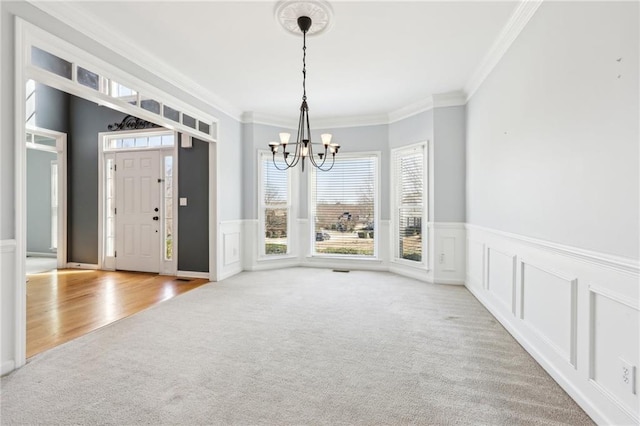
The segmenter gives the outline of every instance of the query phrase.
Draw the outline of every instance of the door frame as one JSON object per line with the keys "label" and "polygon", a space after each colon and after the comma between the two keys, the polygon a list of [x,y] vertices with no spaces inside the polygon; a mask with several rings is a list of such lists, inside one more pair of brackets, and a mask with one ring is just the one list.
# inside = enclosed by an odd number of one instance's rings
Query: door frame
{"label": "door frame", "polygon": [[[136,115],[167,128],[178,130],[208,143],[209,149],[209,280],[218,281],[222,275],[222,257],[219,217],[220,204],[218,200],[219,142],[218,118],[177,98],[150,82],[143,80],[55,35],[16,16],[15,23],[14,111],[14,153],[15,159],[14,180],[15,228],[14,287],[13,324],[14,337],[13,342],[14,368],[22,367],[26,362],[26,196],[26,147],[24,141],[26,129],[25,117],[26,111],[26,81],[30,79],[84,99],[104,105],[121,112]],[[118,81],[130,84],[132,88],[138,88],[161,102],[165,101],[211,123],[210,134],[206,136],[183,125],[158,114],[153,114],[77,83],[77,63]],[[72,80],[67,79],[36,67],[31,62],[31,46],[40,47],[72,63]]]}
{"label": "door frame", "polygon": [[[67,153],[66,149],[67,143],[67,134],[65,133],[37,127],[27,126],[25,133],[25,139],[27,133],[51,138],[56,140],[56,147],[49,147],[35,143],[24,142],[26,149],[30,149],[53,153],[55,153],[58,170],[58,189],[57,193],[58,197],[57,237],[56,262],[58,268],[65,268],[67,264]],[[26,171],[26,162],[25,164],[25,173]]]}
{"label": "door frame", "polygon": [[[98,222],[99,226],[98,233],[98,269],[115,270],[115,263],[111,266],[106,258],[105,250],[106,246],[106,240],[105,235],[107,218],[105,212],[106,206],[105,199],[106,171],[105,164],[108,156],[123,152],[159,151],[160,170],[164,176],[164,160],[166,153],[170,152],[173,158],[172,181],[172,202],[173,234],[172,257],[171,261],[164,260],[164,231],[160,239],[161,245],[159,271],[159,275],[176,275],[177,271],[178,247],[177,241],[178,235],[178,145],[179,140],[177,132],[162,128],[154,128],[131,131],[124,131],[102,132],[98,133]],[[106,142],[111,139],[117,139],[141,136],[153,136],[174,133],[174,146],[125,149],[105,149]],[[163,225],[166,214],[163,201],[164,197],[160,195],[160,221]],[[161,195],[163,190],[159,189]]]}

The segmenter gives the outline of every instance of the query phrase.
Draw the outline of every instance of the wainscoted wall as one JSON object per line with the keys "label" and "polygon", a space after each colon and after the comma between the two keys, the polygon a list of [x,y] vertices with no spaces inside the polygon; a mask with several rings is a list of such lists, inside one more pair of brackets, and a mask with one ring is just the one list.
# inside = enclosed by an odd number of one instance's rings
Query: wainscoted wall
{"label": "wainscoted wall", "polygon": [[217,263],[221,265],[218,280],[222,280],[243,271],[243,265],[242,252],[243,248],[244,222],[243,220],[233,220],[231,221],[222,221],[219,225],[220,239],[219,239],[221,246],[218,251],[218,256]]}
{"label": "wainscoted wall", "polygon": [[[640,267],[637,261],[579,249],[467,224],[467,269],[466,286],[494,315],[520,343],[588,413],[597,422],[603,424],[637,424],[640,418],[637,371],[640,364],[640,292],[638,284]],[[635,383],[624,384],[623,376],[623,363],[636,368]]]}
{"label": "wainscoted wall", "polygon": [[432,250],[433,256],[433,282],[443,284],[464,284],[465,280],[466,238],[465,240],[466,231],[464,223],[454,222],[436,222],[428,224],[434,238],[433,237],[434,246]]}
{"label": "wainscoted wall", "polygon": [[5,303],[0,306],[0,328],[2,335],[2,344],[0,347],[0,374],[3,375],[13,370],[15,366],[15,332],[14,328],[15,320],[14,315],[15,295],[16,287],[14,279],[16,241],[12,239],[0,240],[0,269],[2,272],[0,275],[0,300],[11,300],[11,303]]}

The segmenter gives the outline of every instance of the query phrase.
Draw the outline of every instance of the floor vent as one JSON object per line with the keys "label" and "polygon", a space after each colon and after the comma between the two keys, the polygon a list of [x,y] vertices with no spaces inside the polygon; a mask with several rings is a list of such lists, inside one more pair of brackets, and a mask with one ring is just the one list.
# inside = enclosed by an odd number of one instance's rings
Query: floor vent
{"label": "floor vent", "polygon": [[341,269],[333,269],[333,272],[347,273],[351,272],[349,270]]}
{"label": "floor vent", "polygon": [[188,282],[192,281],[192,279],[186,278],[178,278],[174,280],[177,281]]}

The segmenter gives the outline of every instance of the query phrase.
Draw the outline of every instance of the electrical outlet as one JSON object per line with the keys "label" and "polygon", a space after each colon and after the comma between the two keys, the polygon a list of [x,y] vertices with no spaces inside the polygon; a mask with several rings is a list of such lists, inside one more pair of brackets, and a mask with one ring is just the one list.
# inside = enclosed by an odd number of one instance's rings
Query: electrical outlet
{"label": "electrical outlet", "polygon": [[621,382],[626,389],[631,393],[635,395],[636,393],[636,367],[632,365],[624,359],[619,358],[620,364],[620,376]]}

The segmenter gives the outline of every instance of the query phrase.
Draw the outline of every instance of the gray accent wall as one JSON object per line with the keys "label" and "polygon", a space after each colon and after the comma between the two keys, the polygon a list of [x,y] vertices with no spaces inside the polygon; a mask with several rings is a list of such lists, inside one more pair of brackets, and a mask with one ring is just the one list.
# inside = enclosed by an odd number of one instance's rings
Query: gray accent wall
{"label": "gray accent wall", "polygon": [[433,110],[428,110],[389,124],[388,128],[389,136],[389,147],[393,149],[429,140],[433,142],[434,128],[434,123]]}
{"label": "gray accent wall", "polygon": [[98,158],[99,152],[98,133],[108,131],[107,126],[115,122],[119,122],[127,115],[122,113],[75,96],[71,96],[70,107],[70,131],[68,135],[67,150],[68,158],[67,192],[68,238],[68,261],[73,262],[93,264],[98,263],[98,234],[99,230],[98,219]]}
{"label": "gray accent wall", "polygon": [[178,148],[178,196],[187,198],[187,206],[178,206],[178,271],[209,272],[209,144],[194,138],[192,148]]}
{"label": "gray accent wall", "polygon": [[51,234],[52,230],[51,221],[52,217],[51,212],[51,163],[57,159],[57,154],[51,152],[41,151],[33,149],[27,149],[27,221],[26,225],[27,237],[27,252],[33,252],[51,254]]}

